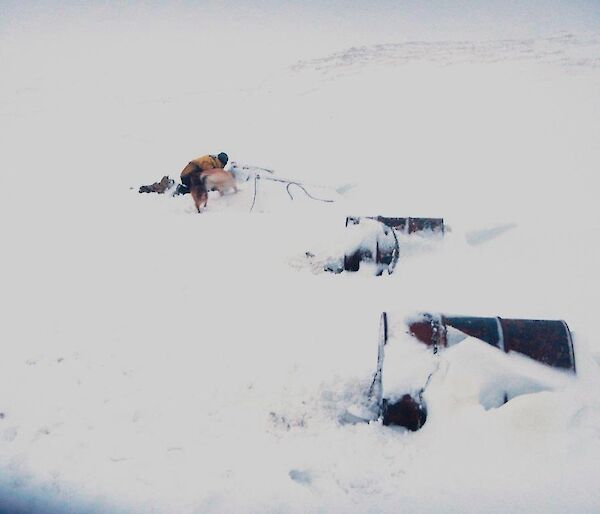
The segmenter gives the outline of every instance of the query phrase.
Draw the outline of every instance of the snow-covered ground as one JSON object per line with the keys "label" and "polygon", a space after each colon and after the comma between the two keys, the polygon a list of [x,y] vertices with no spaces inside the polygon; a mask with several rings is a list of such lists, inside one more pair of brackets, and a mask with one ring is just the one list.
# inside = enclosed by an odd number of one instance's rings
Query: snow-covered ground
{"label": "snow-covered ground", "polygon": [[[142,513],[306,512],[598,512],[600,508],[600,343],[597,326],[600,249],[600,220],[597,197],[600,158],[600,35],[595,33],[523,34],[489,39],[407,39],[388,30],[380,41],[366,30],[327,38],[325,23],[293,29],[282,25],[248,28],[236,17],[221,33],[208,25],[220,11],[212,4],[211,17],[179,18],[162,13],[80,14],[13,12],[0,33],[0,213],[2,222],[0,404],[0,512],[138,512]],[[578,374],[576,380],[549,380],[547,390],[518,397],[500,408],[487,409],[479,402],[484,385],[506,376],[520,361],[466,344],[440,356],[444,371],[433,382],[428,422],[420,432],[350,421],[345,410],[365,398],[376,364],[380,312],[427,311],[474,315],[566,320],[574,334]],[[306,251],[333,249],[344,236],[345,215],[442,216],[452,229],[443,240],[409,243],[393,276],[315,273],[303,256]],[[317,203],[293,188],[293,202],[280,184],[261,182],[252,213],[253,182],[244,182],[235,196],[211,195],[206,213],[197,214],[190,196],[140,195],[136,189],[168,174],[174,178],[191,158],[223,150],[235,161],[275,169],[278,175],[316,185],[309,192],[335,203]],[[354,184],[339,195],[335,186]]]}

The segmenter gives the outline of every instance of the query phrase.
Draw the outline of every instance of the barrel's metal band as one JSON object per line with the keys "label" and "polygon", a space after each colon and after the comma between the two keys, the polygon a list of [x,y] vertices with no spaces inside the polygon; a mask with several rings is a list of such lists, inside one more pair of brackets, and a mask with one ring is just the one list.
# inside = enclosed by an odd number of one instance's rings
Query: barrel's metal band
{"label": "barrel's metal band", "polygon": [[505,343],[503,330],[500,317],[496,317],[497,328],[498,332],[498,341],[499,349],[506,353],[507,351],[505,347]]}

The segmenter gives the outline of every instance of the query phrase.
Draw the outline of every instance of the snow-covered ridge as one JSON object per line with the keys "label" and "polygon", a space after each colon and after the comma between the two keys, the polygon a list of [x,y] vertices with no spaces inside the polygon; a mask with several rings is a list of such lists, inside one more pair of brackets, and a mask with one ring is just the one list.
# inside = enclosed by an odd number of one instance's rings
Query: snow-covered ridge
{"label": "snow-covered ridge", "polygon": [[536,62],[543,64],[556,64],[568,67],[577,67],[596,68],[600,67],[600,35],[596,34],[584,36],[565,33],[553,37],[497,40],[487,41],[439,41],[433,42],[415,41],[354,47],[321,58],[299,61],[292,68],[295,72],[313,70],[327,75],[351,71],[374,65],[401,65],[413,62],[425,62],[443,65],[466,63],[496,63],[506,61]]}

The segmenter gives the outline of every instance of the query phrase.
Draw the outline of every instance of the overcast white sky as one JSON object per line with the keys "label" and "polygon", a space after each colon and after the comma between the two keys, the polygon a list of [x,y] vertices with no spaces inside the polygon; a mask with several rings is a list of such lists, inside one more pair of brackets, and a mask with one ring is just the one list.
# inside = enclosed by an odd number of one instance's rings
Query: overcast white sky
{"label": "overcast white sky", "polygon": [[9,0],[0,2],[1,9],[0,26],[3,30],[50,29],[67,25],[79,25],[91,22],[124,27],[150,23],[155,25],[168,24],[178,21],[188,21],[199,31],[217,27],[229,34],[256,29],[277,30],[294,28],[354,41],[364,39],[395,41],[419,38],[434,39],[453,39],[518,37],[526,35],[546,35],[561,31],[598,31],[600,27],[600,2],[596,0],[460,0],[456,1],[434,0],[377,0],[369,2],[355,0],[321,1],[257,0],[250,2],[230,1],[130,2],[118,5],[114,2],[88,2],[64,1],[42,2]]}

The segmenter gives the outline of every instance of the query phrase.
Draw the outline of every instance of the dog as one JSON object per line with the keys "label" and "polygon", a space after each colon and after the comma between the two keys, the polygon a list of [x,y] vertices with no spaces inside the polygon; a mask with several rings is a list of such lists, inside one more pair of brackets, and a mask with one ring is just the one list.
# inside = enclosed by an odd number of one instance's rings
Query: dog
{"label": "dog", "polygon": [[207,203],[208,197],[208,191],[205,182],[205,177],[202,177],[200,173],[194,173],[189,176],[189,190],[191,194],[198,212],[199,214],[201,211],[201,207],[205,208]]}
{"label": "dog", "polygon": [[232,189],[236,194],[238,191],[234,176],[229,172],[218,168],[214,168],[190,174],[190,191],[197,209],[200,214],[201,208],[205,208],[207,203],[209,191],[217,190],[222,197],[226,192]]}
{"label": "dog", "polygon": [[232,189],[236,194],[238,191],[235,179],[231,172],[217,168],[201,171],[200,176],[205,178],[205,183],[208,191],[218,190],[221,196],[227,191]]}

